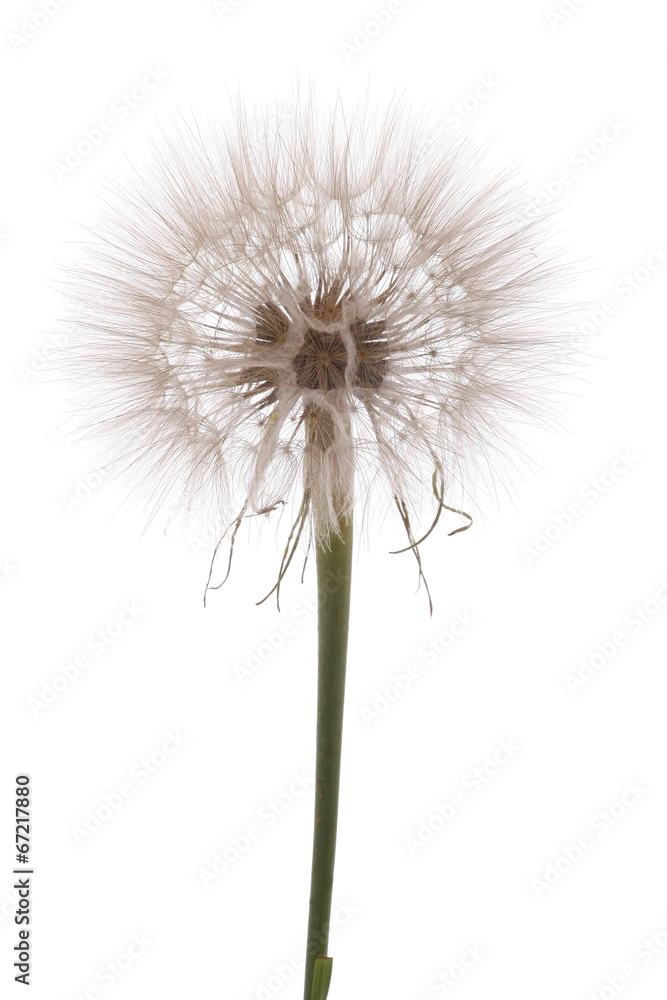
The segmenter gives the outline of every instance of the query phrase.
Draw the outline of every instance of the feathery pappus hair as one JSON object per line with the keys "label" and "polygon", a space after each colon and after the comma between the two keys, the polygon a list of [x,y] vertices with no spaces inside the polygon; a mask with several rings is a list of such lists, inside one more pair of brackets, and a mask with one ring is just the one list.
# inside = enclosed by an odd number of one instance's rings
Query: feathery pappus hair
{"label": "feathery pappus hair", "polygon": [[470,496],[522,454],[521,425],[548,422],[553,413],[553,388],[567,358],[565,311],[559,303],[567,269],[550,242],[548,220],[526,216],[527,194],[511,169],[488,171],[477,144],[434,126],[399,100],[383,110],[320,108],[312,98],[279,103],[274,111],[238,108],[229,120],[181,124],[154,142],[150,160],[112,184],[70,284],[70,344],[62,361],[83,430],[116,457],[113,464],[136,484],[154,511],[162,505],[201,515],[235,533],[243,517],[290,503],[295,514],[281,575],[302,536],[324,542],[355,506],[396,505],[419,562],[415,526],[426,512],[431,528],[454,495]]}

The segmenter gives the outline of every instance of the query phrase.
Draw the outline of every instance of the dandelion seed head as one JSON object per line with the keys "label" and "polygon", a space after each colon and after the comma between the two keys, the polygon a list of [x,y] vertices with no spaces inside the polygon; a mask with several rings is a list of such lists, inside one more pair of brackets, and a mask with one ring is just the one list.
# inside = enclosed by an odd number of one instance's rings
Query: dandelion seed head
{"label": "dandelion seed head", "polygon": [[81,428],[105,449],[121,454],[116,464],[156,511],[165,504],[229,526],[242,507],[259,514],[308,495],[312,529],[322,541],[357,504],[366,510],[374,494],[422,515],[438,499],[433,473],[442,479],[442,500],[471,500],[522,454],[521,427],[553,418],[556,382],[567,364],[567,311],[561,296],[569,277],[543,220],[526,217],[526,193],[511,171],[485,171],[480,149],[466,137],[430,139],[433,126],[398,101],[386,111],[322,109],[311,99],[278,106],[277,114],[239,107],[232,121],[182,124],[155,142],[150,161],[110,185],[103,209],[69,284],[71,342],[63,358]]}

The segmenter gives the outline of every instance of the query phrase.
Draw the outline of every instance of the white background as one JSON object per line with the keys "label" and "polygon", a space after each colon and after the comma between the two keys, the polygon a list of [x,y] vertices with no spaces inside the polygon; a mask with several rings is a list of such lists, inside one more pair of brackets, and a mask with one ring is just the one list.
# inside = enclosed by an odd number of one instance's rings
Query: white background
{"label": "white background", "polygon": [[[517,1000],[664,997],[667,984],[667,819],[664,638],[666,625],[664,324],[665,253],[663,36],[654,3],[589,0],[549,7],[537,2],[403,3],[373,39],[359,32],[380,6],[237,0],[236,5],[138,0],[46,2],[5,1],[2,11],[2,198],[0,209],[3,332],[0,610],[3,624],[0,814],[0,978],[4,995],[24,995],[13,979],[13,776],[27,771],[33,783],[33,998],[185,998],[237,1000],[302,996],[301,973],[288,970],[306,935],[313,787],[295,797],[294,774],[313,776],[316,638],[312,564],[301,587],[297,570],[285,584],[282,616],[271,603],[255,605],[271,585],[280,554],[270,525],[259,536],[239,534],[232,580],[201,607],[212,545],[201,526],[151,525],[64,434],[62,393],[48,362],[62,304],[53,278],[96,201],[90,184],[123,158],[140,154],[150,131],[177,111],[215,113],[236,90],[261,98],[288,92],[297,73],[325,98],[390,95],[398,88],[414,101],[467,124],[525,162],[545,200],[562,170],[569,171],[560,223],[584,273],[578,290],[594,312],[581,316],[590,364],[576,385],[564,433],[536,438],[541,465],[464,535],[433,535],[423,553],[436,611],[431,620],[409,556],[388,555],[403,539],[390,521],[358,549],[355,570],[335,904],[333,1000],[511,996]],[[208,889],[198,873],[251,824],[262,834]],[[115,125],[98,148],[58,180],[54,166],[104,116]],[[457,613],[475,620],[432,665],[419,649],[448,629]],[[476,793],[466,775],[492,758],[501,740],[519,748]],[[88,818],[128,781],[132,795],[89,837],[76,833]],[[467,802],[418,849],[408,845],[458,790]],[[112,632],[124,601],[142,609],[99,655],[88,643],[98,627]],[[114,110],[152,67],[166,78],[129,113]],[[38,711],[33,704],[83,651],[90,664]],[[392,703],[376,700],[411,663],[423,669]],[[593,677],[573,692],[565,681],[597,652]],[[469,945],[480,956],[454,986],[459,957]],[[245,680],[233,668],[262,653],[261,667]],[[285,623],[293,632],[277,650],[263,644]],[[575,864],[562,853],[585,835],[588,848]],[[169,731],[185,739],[170,756],[160,751]],[[280,795],[287,807],[271,826],[265,817]],[[127,959],[133,935],[151,943]],[[627,782],[639,790],[619,806]],[[612,806],[613,828],[601,817]]]}

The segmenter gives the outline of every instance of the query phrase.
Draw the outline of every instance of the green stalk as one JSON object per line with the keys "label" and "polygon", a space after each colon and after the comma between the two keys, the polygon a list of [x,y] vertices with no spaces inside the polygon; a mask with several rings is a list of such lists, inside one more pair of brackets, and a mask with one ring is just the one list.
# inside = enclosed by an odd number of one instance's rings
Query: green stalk
{"label": "green stalk", "polygon": [[331,961],[324,962],[319,956],[326,956],[328,945],[333,883],[339,790],[345,680],[350,600],[352,552],[352,519],[339,521],[340,537],[332,535],[328,545],[317,544],[316,551],[318,600],[318,684],[314,838],[305,976],[304,1000],[326,1000],[331,972]]}

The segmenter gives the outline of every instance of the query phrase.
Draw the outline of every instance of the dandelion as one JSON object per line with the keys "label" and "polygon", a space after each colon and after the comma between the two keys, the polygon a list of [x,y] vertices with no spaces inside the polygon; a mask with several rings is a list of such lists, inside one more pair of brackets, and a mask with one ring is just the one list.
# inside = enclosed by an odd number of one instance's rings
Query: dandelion
{"label": "dandelion", "polygon": [[555,377],[563,371],[567,350],[564,308],[559,303],[567,272],[542,220],[527,217],[525,192],[511,170],[487,170],[481,152],[466,139],[432,138],[426,123],[399,101],[383,112],[322,110],[311,100],[299,100],[270,114],[238,108],[234,122],[184,125],[158,141],[149,162],[109,188],[105,206],[72,286],[71,344],[63,361],[83,426],[139,489],[153,512],[165,506],[214,520],[233,542],[243,518],[289,506],[294,516],[274,591],[302,545],[315,548],[318,583],[319,670],[315,826],[305,990],[306,1000],[326,998],[331,969],[327,951],[334,859],[350,590],[353,517],[384,506],[397,509],[421,577],[420,545],[437,525],[444,508],[458,512],[453,501],[493,487],[497,473],[524,455],[522,426],[553,420]]}

